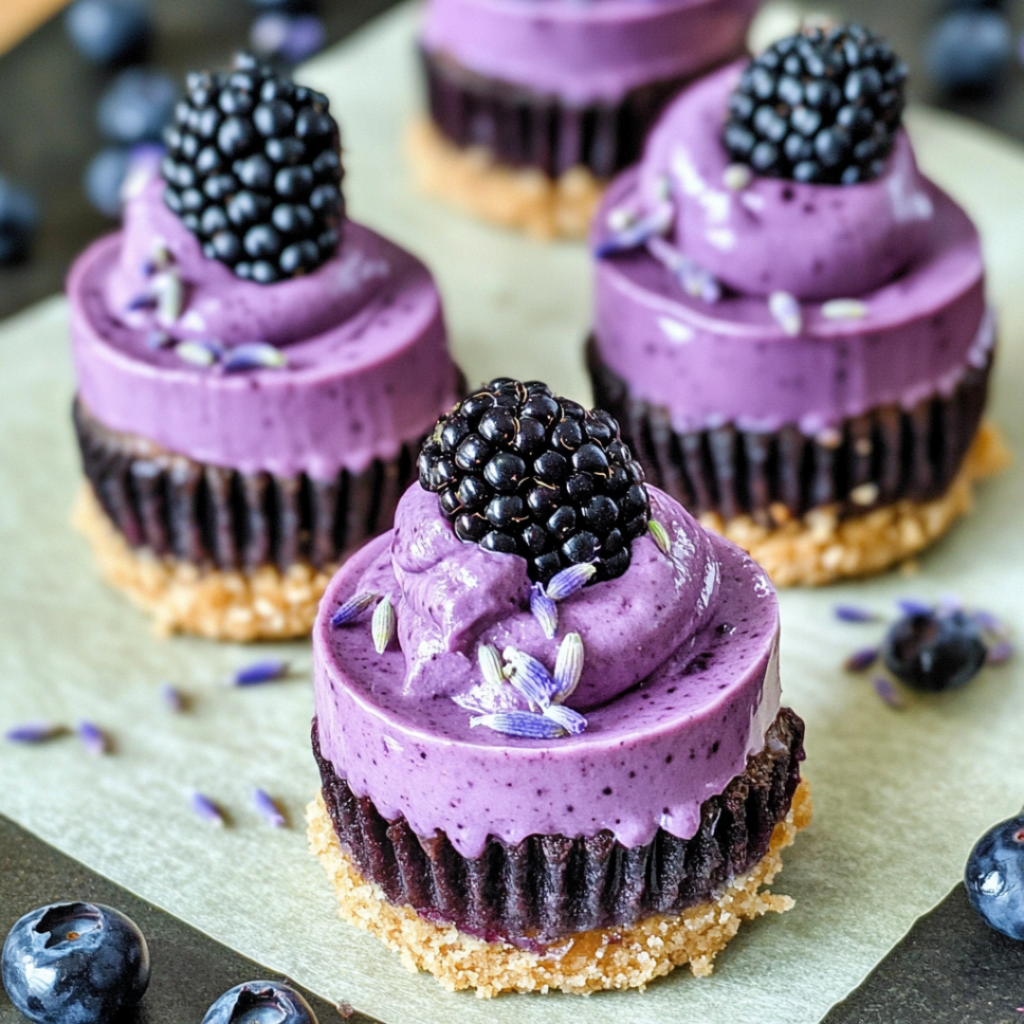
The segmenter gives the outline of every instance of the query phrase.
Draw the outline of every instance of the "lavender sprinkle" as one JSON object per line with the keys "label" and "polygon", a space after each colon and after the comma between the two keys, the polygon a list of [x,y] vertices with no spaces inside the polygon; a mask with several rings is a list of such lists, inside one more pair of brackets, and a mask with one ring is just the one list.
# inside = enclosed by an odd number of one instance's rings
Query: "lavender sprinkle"
{"label": "lavender sprinkle", "polygon": [[262,684],[279,680],[286,677],[289,673],[290,665],[288,661],[277,659],[270,659],[256,662],[237,671],[231,679],[231,685],[242,687]]}
{"label": "lavender sprinkle", "polygon": [[167,348],[173,343],[173,339],[166,332],[154,330],[148,333],[145,340],[145,344],[150,350],[157,351]]}
{"label": "lavender sprinkle", "polygon": [[286,367],[288,362],[286,354],[275,347],[265,343],[248,343],[236,346],[228,350],[223,359],[222,367],[225,373],[240,372],[255,369],[276,369]]}
{"label": "lavender sprinkle", "polygon": [[513,667],[509,680],[519,693],[526,698],[532,707],[542,710],[548,707],[555,689],[555,684],[547,670],[541,663],[531,656],[508,646],[503,653],[504,658]]}
{"label": "lavender sprinkle", "polygon": [[190,804],[193,811],[213,827],[222,828],[226,823],[224,814],[214,802],[204,795],[197,791],[193,791],[190,797]]}
{"label": "lavender sprinkle", "polygon": [[986,661],[988,665],[998,666],[1006,663],[1013,657],[1014,651],[1013,645],[1008,641],[1003,640],[992,645],[988,650]]}
{"label": "lavender sprinkle", "polygon": [[386,650],[395,636],[397,625],[397,618],[389,596],[385,596],[378,604],[374,611],[371,624],[371,634],[375,649],[378,654],[383,654]]}
{"label": "lavender sprinkle", "polygon": [[378,599],[378,595],[369,591],[356,595],[344,602],[335,612],[331,618],[330,623],[331,627],[338,627],[351,623]]}
{"label": "lavender sprinkle", "polygon": [[566,735],[566,729],[557,721],[544,715],[521,711],[515,711],[475,716],[470,719],[470,727],[485,727],[497,732],[518,738],[535,739],[555,739]]}
{"label": "lavender sprinkle", "polygon": [[663,524],[654,519],[650,519],[648,523],[648,530],[660,552],[665,555],[669,554],[671,547],[671,541],[667,530]]}
{"label": "lavender sprinkle", "polygon": [[933,613],[935,609],[932,605],[913,598],[906,598],[897,600],[897,606],[903,614],[908,616],[929,615]]}
{"label": "lavender sprinkle", "polygon": [[256,788],[253,793],[253,803],[258,813],[274,828],[281,828],[286,827],[287,821],[277,804],[263,789]]}
{"label": "lavender sprinkle", "polygon": [[540,585],[535,585],[531,588],[530,603],[531,613],[540,625],[546,639],[554,639],[557,633],[558,619],[558,612],[556,602],[544,591]]}
{"label": "lavender sprinkle", "polygon": [[198,367],[209,367],[214,365],[220,357],[219,351],[209,342],[199,341],[185,341],[175,345],[174,352],[182,361]]}
{"label": "lavender sprinkle", "polygon": [[800,303],[792,294],[782,291],[777,291],[770,295],[768,304],[771,315],[787,335],[794,337],[799,335],[803,326],[803,317]]}
{"label": "lavender sprinkle", "polygon": [[555,574],[548,583],[545,589],[546,596],[556,602],[565,600],[581,590],[593,577],[597,571],[597,567],[591,563],[582,563],[568,567]]}
{"label": "lavender sprinkle", "polygon": [[572,709],[560,704],[552,704],[544,713],[545,717],[555,722],[569,735],[577,735],[583,732],[587,726],[587,721],[585,717]]}
{"label": "lavender sprinkle", "polygon": [[860,649],[852,654],[845,660],[844,665],[845,670],[851,672],[861,672],[865,671],[875,664],[879,656],[879,650],[873,647]]}
{"label": "lavender sprinkle", "polygon": [[156,297],[150,293],[143,293],[133,297],[125,304],[125,312],[135,312],[145,310],[152,310],[156,308],[157,304]]}
{"label": "lavender sprinkle", "polygon": [[109,752],[111,748],[109,739],[105,733],[93,723],[86,721],[81,721],[77,728],[78,736],[88,753],[95,756],[100,756]]}
{"label": "lavender sprinkle", "polygon": [[575,631],[566,635],[559,647],[553,676],[554,690],[551,700],[555,703],[562,703],[574,692],[580,681],[584,663],[584,650],[581,635]]}
{"label": "lavender sprinkle", "polygon": [[652,238],[665,234],[671,225],[674,215],[672,205],[667,202],[661,202],[650,212],[642,215],[620,230],[611,232],[605,239],[596,245],[595,254],[598,259],[635,249],[645,244]]}
{"label": "lavender sprinkle", "polygon": [[495,686],[502,685],[505,681],[504,669],[500,654],[494,646],[487,644],[482,644],[478,649],[478,660],[485,682]]}
{"label": "lavender sprinkle", "polygon": [[169,683],[163,683],[160,688],[160,697],[167,709],[175,713],[180,713],[185,710],[187,701],[183,693]]}
{"label": "lavender sprinkle", "polygon": [[157,301],[157,321],[164,325],[171,325],[179,319],[184,309],[184,291],[180,275],[175,267],[169,265],[167,269],[154,276],[152,285]]}
{"label": "lavender sprinkle", "polygon": [[873,681],[873,685],[876,693],[887,705],[895,709],[903,709],[905,706],[905,702],[890,679],[884,676],[876,676]]}
{"label": "lavender sprinkle", "polygon": [[36,744],[48,741],[64,734],[67,729],[63,726],[40,722],[28,723],[9,729],[4,735],[4,739],[10,742],[26,744]]}
{"label": "lavender sprinkle", "polygon": [[834,614],[837,619],[843,622],[852,623],[866,623],[879,621],[879,615],[869,609],[857,606],[847,605],[838,605],[834,607]]}

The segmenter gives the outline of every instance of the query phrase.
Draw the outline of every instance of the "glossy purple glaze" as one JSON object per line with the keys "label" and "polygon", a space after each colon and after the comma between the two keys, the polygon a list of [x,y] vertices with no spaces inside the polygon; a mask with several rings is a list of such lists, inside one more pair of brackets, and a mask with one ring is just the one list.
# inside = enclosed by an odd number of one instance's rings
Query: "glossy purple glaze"
{"label": "glossy purple glaze", "polygon": [[[510,684],[488,694],[475,658],[479,644],[514,645],[553,667],[558,641],[549,641],[529,612],[529,584],[523,560],[459,542],[436,507],[436,498],[414,485],[401,500],[393,533],[374,541],[347,563],[330,584],[313,633],[315,698],[322,752],[358,796],[369,796],[386,819],[404,815],[418,835],[443,830],[463,856],[478,856],[489,834],[513,844],[534,833],[593,835],[606,828],[630,848],[650,841],[659,826],[685,839],[697,832],[700,804],[744,770],[747,756],[763,747],[765,731],[779,710],[778,611],[774,592],[761,570],[732,544],[707,534],[676,502],[652,488],[652,508],[673,539],[670,556],[662,555],[648,536],[634,542],[632,568],[620,578],[587,588],[561,604],[559,637],[578,630],[586,653],[582,682],[568,703],[585,713],[590,726],[579,736],[543,741],[515,739],[469,724],[472,713],[450,698],[472,695],[495,706],[523,705]],[[328,624],[336,606],[363,590],[390,594],[397,610],[399,639],[380,656],[373,651],[368,618],[337,629]]]}
{"label": "glossy purple glaze", "polygon": [[428,0],[420,38],[428,49],[445,55],[478,74],[560,97],[575,105],[618,100],[630,90],[648,83],[696,75],[740,52],[758,0],[494,0]]}
{"label": "glossy purple glaze", "polygon": [[[439,294],[428,270],[413,256],[361,225],[346,221],[338,254],[313,274],[266,287],[238,279],[224,265],[204,258],[196,240],[162,204],[159,183],[151,178],[129,202],[124,231],[97,241],[75,262],[68,280],[73,355],[83,404],[107,427],[143,436],[195,460],[242,471],[333,478],[342,468],[359,473],[376,458],[394,458],[402,443],[423,435],[456,398],[456,370],[448,354]],[[230,374],[184,363],[170,347],[155,349],[146,342],[156,329],[173,339],[213,339],[228,346],[260,341],[281,347],[288,366]],[[154,310],[130,308],[153,280],[145,268],[160,242],[170,253],[184,286],[184,309],[174,323],[162,323]]]}

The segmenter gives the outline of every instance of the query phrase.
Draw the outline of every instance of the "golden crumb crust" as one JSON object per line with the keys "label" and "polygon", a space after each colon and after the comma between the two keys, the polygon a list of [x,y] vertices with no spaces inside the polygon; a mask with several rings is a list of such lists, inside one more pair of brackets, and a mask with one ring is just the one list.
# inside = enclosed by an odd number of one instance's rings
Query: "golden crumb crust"
{"label": "golden crumb crust", "polygon": [[781,852],[810,821],[812,810],[809,784],[803,779],[795,793],[790,813],[774,830],[767,854],[746,874],[736,879],[719,899],[689,909],[676,916],[654,916],[630,927],[592,930],[572,936],[547,956],[528,952],[505,943],[489,943],[460,932],[455,926],[436,925],[421,918],[410,908],[388,904],[378,886],[365,882],[339,844],[321,795],[307,809],[308,835],[312,852],[320,859],[334,888],[342,918],[372,933],[398,953],[409,970],[429,970],[448,990],[475,989],[477,997],[489,998],[504,992],[546,992],[552,989],[580,995],[607,989],[643,988],[653,980],[688,962],[694,977],[712,973],[714,957],[731,941],[744,920],[752,920],[768,912],[782,913],[795,905],[790,897],[773,894],[760,888],[771,883],[782,867]]}
{"label": "golden crumb crust", "polygon": [[905,500],[850,518],[840,520],[834,508],[815,509],[798,519],[788,519],[785,508],[773,509],[776,526],[760,525],[747,515],[725,521],[715,512],[700,516],[701,524],[723,535],[750,553],[778,586],[828,584],[839,580],[878,573],[915,555],[947,532],[955,520],[971,511],[975,482],[1006,467],[1012,457],[998,430],[990,423],[982,423],[957,476],[944,494],[928,502]]}
{"label": "golden crumb crust", "polygon": [[410,160],[418,183],[422,190],[484,220],[521,231],[540,239],[585,238],[605,185],[585,167],[577,166],[552,179],[538,169],[509,167],[496,162],[484,147],[460,147],[444,138],[428,120],[420,119],[411,126],[407,141]]}
{"label": "golden crumb crust", "polygon": [[332,574],[332,570],[316,570],[304,563],[291,566],[284,572],[269,564],[250,572],[205,569],[173,558],[158,558],[148,551],[132,549],[102,510],[89,485],[82,489],[72,517],[73,524],[88,540],[106,579],[154,616],[155,629],[162,635],[184,632],[219,640],[242,642],[289,639],[310,634],[319,602]]}

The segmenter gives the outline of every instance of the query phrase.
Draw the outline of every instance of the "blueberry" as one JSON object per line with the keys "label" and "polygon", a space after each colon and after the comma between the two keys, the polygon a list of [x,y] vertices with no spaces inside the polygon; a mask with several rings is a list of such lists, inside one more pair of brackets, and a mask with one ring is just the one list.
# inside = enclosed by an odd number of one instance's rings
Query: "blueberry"
{"label": "blueberry", "polygon": [[0,176],[0,266],[14,264],[27,257],[38,226],[39,219],[37,205],[29,193],[12,185],[5,179]]}
{"label": "blueberry", "polygon": [[980,8],[955,10],[943,18],[930,32],[925,47],[926,66],[931,77],[940,88],[948,93],[974,95],[990,93],[999,86],[1012,60],[1013,40],[1008,19],[997,11]]}
{"label": "blueberry", "polygon": [[915,690],[938,692],[962,687],[974,677],[985,662],[987,649],[978,625],[962,611],[946,612],[921,612],[900,618],[888,631],[882,649],[885,666],[900,680]]}
{"label": "blueberry", "polygon": [[131,154],[129,150],[121,147],[110,147],[97,154],[87,166],[83,180],[84,190],[88,199],[98,211],[111,218],[119,218],[122,209],[121,189],[131,164]]}
{"label": "blueberry", "polygon": [[153,25],[148,5],[140,0],[76,0],[65,16],[65,27],[72,42],[84,57],[98,64],[108,66],[120,66],[144,60],[150,51],[153,35]]}
{"label": "blueberry", "polygon": [[271,12],[263,15],[256,19],[250,30],[250,43],[254,51],[266,57],[277,58],[288,64],[298,64],[320,51],[326,43],[326,29],[322,20],[315,15]]}
{"label": "blueberry", "polygon": [[171,119],[177,98],[176,84],[163,73],[132,67],[117,76],[102,97],[97,110],[97,118],[100,131],[112,141],[127,144],[160,141],[165,127]]}
{"label": "blueberry", "polygon": [[1013,939],[1024,940],[1024,813],[996,825],[982,836],[971,851],[966,867],[964,881],[970,902],[989,926]]}
{"label": "blueberry", "polygon": [[307,1002],[298,992],[283,984],[270,981],[253,981],[238,985],[224,993],[210,1006],[202,1020],[202,1024],[259,1024],[271,1020],[278,1024],[318,1024],[316,1016]]}
{"label": "blueberry", "polygon": [[0,958],[3,982],[12,1003],[30,1020],[39,1024],[106,1024],[120,1009],[137,1004],[147,989],[150,970],[149,954],[144,935],[128,917],[113,908],[85,902],[66,902],[40,907],[23,916],[8,934]]}

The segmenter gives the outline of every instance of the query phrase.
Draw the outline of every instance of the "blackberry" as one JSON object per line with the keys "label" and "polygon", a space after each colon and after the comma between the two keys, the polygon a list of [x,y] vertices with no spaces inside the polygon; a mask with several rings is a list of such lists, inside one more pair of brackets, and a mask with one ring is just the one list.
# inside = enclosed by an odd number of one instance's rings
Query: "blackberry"
{"label": "blackberry", "polygon": [[901,124],[907,68],[882,38],[860,25],[852,24],[828,30],[808,29],[775,43],[746,67],[730,99],[723,141],[731,157],[762,176],[825,184],[852,184],[876,179],[882,172],[885,160],[892,149]]}
{"label": "blackberry", "polygon": [[604,410],[587,411],[575,402],[555,397],[545,384],[500,378],[484,386],[442,417],[421,452],[418,463],[421,486],[438,494],[440,507],[461,540],[476,543],[488,550],[519,554],[527,560],[531,580],[543,583],[571,564],[591,562],[597,566],[596,581],[622,576],[631,563],[631,542],[646,531],[650,508],[641,468],[620,438],[618,423]]}
{"label": "blackberry", "polygon": [[344,209],[339,131],[324,95],[295,83],[247,54],[239,54],[231,72],[191,74],[187,80],[187,97],[176,106],[173,122],[165,134],[167,153],[162,164],[165,203],[201,242],[205,256],[228,265],[238,277],[266,284],[312,272],[336,252]]}

